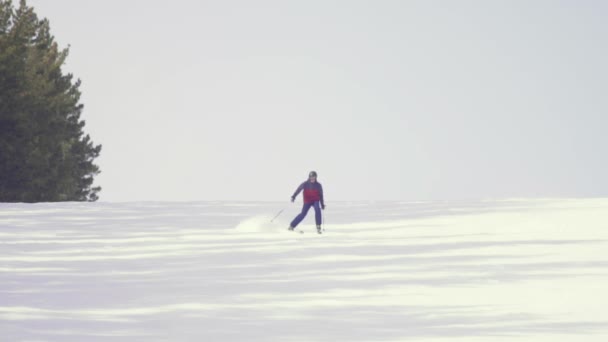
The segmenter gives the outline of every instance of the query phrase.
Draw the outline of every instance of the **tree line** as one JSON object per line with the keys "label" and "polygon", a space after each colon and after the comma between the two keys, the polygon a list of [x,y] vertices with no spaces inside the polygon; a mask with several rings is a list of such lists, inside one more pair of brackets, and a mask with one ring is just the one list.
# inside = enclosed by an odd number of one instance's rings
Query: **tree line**
{"label": "tree line", "polygon": [[49,20],[39,19],[34,10],[23,0],[16,6],[10,1],[0,0],[0,202],[96,201],[101,188],[93,186],[94,178],[100,171],[94,160],[100,155],[101,145],[94,144],[89,135],[84,133],[85,122],[80,118],[84,107],[80,102],[80,80],[75,80],[72,74],[63,72],[62,68],[68,56],[69,48],[60,49],[50,31]]}

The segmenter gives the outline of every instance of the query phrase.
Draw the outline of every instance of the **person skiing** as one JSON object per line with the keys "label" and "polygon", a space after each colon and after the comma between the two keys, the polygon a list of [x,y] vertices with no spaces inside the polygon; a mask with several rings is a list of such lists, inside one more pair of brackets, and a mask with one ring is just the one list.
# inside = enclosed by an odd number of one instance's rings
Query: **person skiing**
{"label": "person skiing", "polygon": [[294,202],[299,193],[303,190],[303,207],[301,213],[296,216],[291,223],[288,229],[293,231],[297,225],[304,219],[311,207],[313,207],[315,211],[315,220],[318,234],[321,234],[321,210],[325,209],[322,185],[317,180],[317,173],[314,171],[310,171],[308,180],[302,183],[295,191],[291,198],[291,202]]}

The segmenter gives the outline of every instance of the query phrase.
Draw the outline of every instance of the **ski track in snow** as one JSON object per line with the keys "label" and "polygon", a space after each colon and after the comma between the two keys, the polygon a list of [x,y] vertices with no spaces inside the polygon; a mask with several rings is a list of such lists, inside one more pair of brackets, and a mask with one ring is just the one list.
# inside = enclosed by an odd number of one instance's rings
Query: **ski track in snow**
{"label": "ski track in snow", "polygon": [[312,211],[301,225],[304,235],[285,231],[288,222],[301,209],[296,205],[290,206],[272,223],[268,222],[284,204],[245,202],[0,204],[0,341],[429,341],[607,341],[608,332],[608,199],[549,199],[460,202],[346,202],[330,204],[325,212],[326,233],[316,235]]}

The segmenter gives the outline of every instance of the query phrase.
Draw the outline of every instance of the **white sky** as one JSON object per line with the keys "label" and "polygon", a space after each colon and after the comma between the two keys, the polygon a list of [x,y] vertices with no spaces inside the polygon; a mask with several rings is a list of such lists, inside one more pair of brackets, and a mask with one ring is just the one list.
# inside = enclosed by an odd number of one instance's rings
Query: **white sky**
{"label": "white sky", "polygon": [[317,170],[329,205],[332,200],[409,200],[567,196],[608,196],[608,97],[606,93],[608,77],[608,1],[425,1],[131,1],[29,0],[39,16],[48,18],[57,41],[71,51],[66,69],[82,80],[85,130],[104,148],[97,162],[103,171],[96,179],[102,201],[153,200],[286,200],[311,169]]}

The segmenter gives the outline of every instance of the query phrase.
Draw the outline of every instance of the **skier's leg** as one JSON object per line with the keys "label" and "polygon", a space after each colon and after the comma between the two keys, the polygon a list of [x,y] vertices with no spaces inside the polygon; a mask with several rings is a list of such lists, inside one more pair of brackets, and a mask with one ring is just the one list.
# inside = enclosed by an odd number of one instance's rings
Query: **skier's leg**
{"label": "skier's leg", "polygon": [[291,228],[295,228],[305,217],[307,214],[307,213],[312,205],[312,203],[304,203],[301,213],[294,218],[290,225]]}
{"label": "skier's leg", "polygon": [[322,222],[322,218],[320,204],[317,200],[317,202],[314,202],[315,218],[316,225],[318,228],[321,224]]}

